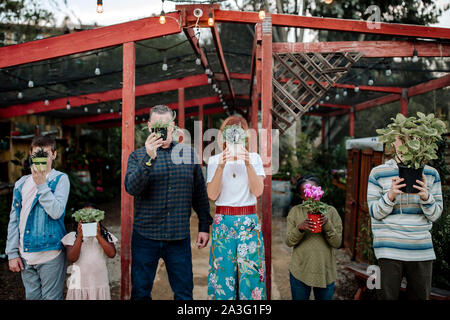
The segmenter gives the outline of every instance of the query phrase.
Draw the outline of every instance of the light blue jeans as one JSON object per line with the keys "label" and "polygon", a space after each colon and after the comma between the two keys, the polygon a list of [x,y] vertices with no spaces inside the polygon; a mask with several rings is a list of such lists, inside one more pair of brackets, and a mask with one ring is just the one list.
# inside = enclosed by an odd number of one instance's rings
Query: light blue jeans
{"label": "light blue jeans", "polygon": [[66,255],[63,250],[56,258],[42,264],[32,265],[28,265],[23,258],[22,261],[25,269],[21,271],[21,275],[25,290],[27,300],[63,300],[63,291],[66,272]]}

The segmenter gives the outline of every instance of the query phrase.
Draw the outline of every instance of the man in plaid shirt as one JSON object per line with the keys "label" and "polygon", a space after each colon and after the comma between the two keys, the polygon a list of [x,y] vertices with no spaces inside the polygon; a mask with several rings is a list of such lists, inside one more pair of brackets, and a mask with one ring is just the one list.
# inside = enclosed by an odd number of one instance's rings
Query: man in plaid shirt
{"label": "man in plaid shirt", "polygon": [[131,249],[132,253],[132,268],[131,272],[132,288],[131,299],[151,299],[152,286],[160,257],[164,260],[168,274],[170,284],[176,300],[191,300],[193,288],[192,260],[190,234],[190,223],[191,207],[196,211],[199,221],[199,230],[196,246],[203,249],[209,241],[209,229],[212,221],[205,183],[200,165],[195,163],[195,151],[188,145],[173,143],[172,138],[174,123],[174,116],[172,110],[164,105],[157,105],[150,110],[149,131],[158,122],[170,123],[165,140],[153,132],[148,137],[144,147],[136,150],[129,156],[125,181],[125,190],[135,197],[135,209]]}

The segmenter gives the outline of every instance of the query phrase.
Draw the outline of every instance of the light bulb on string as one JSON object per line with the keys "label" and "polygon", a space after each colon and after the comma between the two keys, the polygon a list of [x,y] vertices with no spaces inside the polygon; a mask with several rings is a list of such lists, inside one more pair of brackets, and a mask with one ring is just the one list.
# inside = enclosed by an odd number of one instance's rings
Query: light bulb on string
{"label": "light bulb on string", "polygon": [[96,63],[96,67],[94,73],[95,75],[99,76],[101,73],[101,71],[99,67],[99,56],[97,52],[96,57],[97,57],[96,60],[97,60]]}
{"label": "light bulb on string", "polygon": [[97,109],[97,113],[101,113],[101,108],[99,106]]}
{"label": "light bulb on string", "polygon": [[29,80],[28,82],[28,86],[29,88],[33,88],[34,87],[34,83],[33,80]]}
{"label": "light bulb on string", "polygon": [[359,92],[359,87],[357,84],[354,89],[355,92]]}
{"label": "light bulb on string", "polygon": [[101,0],[97,0],[97,13],[103,13],[103,1]]}
{"label": "light bulb on string", "polygon": [[417,50],[415,49],[414,48],[412,62],[417,63],[419,61],[418,54]]}
{"label": "light bulb on string", "polygon": [[69,110],[71,109],[71,106],[69,100],[67,100],[66,105],[66,109]]}
{"label": "light bulb on string", "polygon": [[328,5],[332,3],[334,1],[332,0],[325,0],[324,2]]}
{"label": "light bulb on string", "polygon": [[265,7],[265,0],[262,0],[262,1],[258,15],[258,16],[260,20],[264,20],[266,16],[265,10],[264,5]]}
{"label": "light bulb on string", "polygon": [[217,87],[217,86],[214,82],[212,85],[212,87],[215,91]]}
{"label": "light bulb on string", "polygon": [[336,93],[335,98],[337,101],[340,97],[339,93]]}
{"label": "light bulb on string", "polygon": [[88,107],[84,107],[84,112],[88,112]]}
{"label": "light bulb on string", "polygon": [[167,71],[168,69],[167,60],[166,56],[164,56],[163,61],[162,69],[163,71]]}
{"label": "light bulb on string", "polygon": [[385,73],[386,76],[391,76],[392,72],[392,71],[389,65],[388,65],[386,70]]}
{"label": "light bulb on string", "polygon": [[369,78],[368,83],[369,86],[372,86],[374,84],[374,80],[371,78]]}
{"label": "light bulb on string", "polygon": [[17,95],[18,100],[19,99],[22,99],[23,98],[23,94],[20,90]]}
{"label": "light bulb on string", "polygon": [[211,84],[212,82],[212,77],[208,75],[208,84]]}
{"label": "light bulb on string", "polygon": [[44,100],[44,105],[47,106],[49,105],[49,100],[47,99]]}
{"label": "light bulb on string", "polygon": [[325,98],[326,101],[329,101],[330,99],[331,98],[327,95]]}
{"label": "light bulb on string", "polygon": [[348,93],[347,90],[344,90],[343,92],[343,96],[346,97]]}
{"label": "light bulb on string", "polygon": [[208,20],[208,25],[211,27],[215,26],[214,25],[214,19],[212,13],[212,12],[210,9]]}
{"label": "light bulb on string", "polygon": [[113,113],[114,111],[114,109],[112,107],[110,110],[110,113]]}
{"label": "light bulb on string", "polygon": [[162,8],[160,16],[159,21],[160,24],[164,24],[166,23],[166,19],[164,9],[164,0],[162,0]]}
{"label": "light bulb on string", "polygon": [[195,62],[197,66],[198,65],[201,65],[201,59],[198,57],[197,57]]}

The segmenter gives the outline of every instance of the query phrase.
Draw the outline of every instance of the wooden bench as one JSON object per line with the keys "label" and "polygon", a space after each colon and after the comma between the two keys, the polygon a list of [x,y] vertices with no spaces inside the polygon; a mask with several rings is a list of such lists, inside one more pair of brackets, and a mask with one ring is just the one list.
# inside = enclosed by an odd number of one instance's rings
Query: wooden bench
{"label": "wooden bench", "polygon": [[[370,266],[366,263],[361,263],[353,262],[347,266],[347,269],[353,273],[356,277],[358,285],[358,289],[354,296],[354,300],[361,300],[364,294],[368,290],[367,285],[367,280],[371,274],[367,274],[367,268]],[[450,291],[445,290],[433,287],[432,288],[430,298],[432,300],[450,300]],[[407,284],[406,278],[403,278],[401,284],[401,291],[405,292]]]}

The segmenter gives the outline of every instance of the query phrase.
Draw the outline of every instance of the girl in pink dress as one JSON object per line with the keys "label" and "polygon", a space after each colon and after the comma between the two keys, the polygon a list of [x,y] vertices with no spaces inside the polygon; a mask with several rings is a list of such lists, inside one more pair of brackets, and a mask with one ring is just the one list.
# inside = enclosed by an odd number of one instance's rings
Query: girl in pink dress
{"label": "girl in pink dress", "polygon": [[68,261],[72,263],[67,272],[71,274],[67,282],[68,288],[66,300],[111,300],[106,261],[107,257],[112,258],[116,255],[115,243],[119,240],[98,223],[97,226],[97,235],[90,237],[83,237],[81,220],[78,224],[77,232],[70,232],[61,240],[66,249]]}

